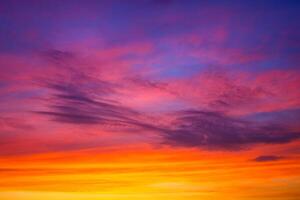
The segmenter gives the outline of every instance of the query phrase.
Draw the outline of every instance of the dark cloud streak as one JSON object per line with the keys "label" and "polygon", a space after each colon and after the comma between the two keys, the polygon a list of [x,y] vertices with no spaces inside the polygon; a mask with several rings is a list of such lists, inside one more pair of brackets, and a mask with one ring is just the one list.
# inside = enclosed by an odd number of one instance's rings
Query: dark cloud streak
{"label": "dark cloud streak", "polygon": [[260,156],[259,156],[254,159],[253,160],[253,161],[258,162],[266,162],[277,161],[283,159],[283,157],[274,155],[262,155]]}
{"label": "dark cloud streak", "polygon": [[186,111],[178,112],[174,124],[164,131],[162,134],[165,140],[165,143],[173,146],[196,147],[208,149],[229,149],[227,150],[242,149],[252,145],[264,143],[265,144],[277,144],[290,142],[300,137],[300,133],[290,131],[282,127],[269,124],[264,125],[260,125],[232,118],[217,112],[206,112],[195,110],[188,110]]}

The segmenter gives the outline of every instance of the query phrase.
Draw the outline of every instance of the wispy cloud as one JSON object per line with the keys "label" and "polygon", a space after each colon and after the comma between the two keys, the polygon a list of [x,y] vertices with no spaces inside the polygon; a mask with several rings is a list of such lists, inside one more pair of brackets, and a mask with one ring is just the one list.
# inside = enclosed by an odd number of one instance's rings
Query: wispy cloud
{"label": "wispy cloud", "polygon": [[253,161],[258,162],[266,162],[277,161],[282,159],[285,157],[273,155],[262,155],[260,156],[259,156],[254,159],[253,160]]}
{"label": "wispy cloud", "polygon": [[258,144],[277,144],[290,142],[300,138],[300,133],[291,131],[283,127],[277,125],[267,124],[255,124],[251,122],[244,121],[230,117],[218,112],[211,112],[195,110],[185,110],[177,113],[174,121],[169,128],[164,130],[162,134],[166,143],[173,146],[196,147],[208,149],[225,149],[229,150],[238,149],[243,149]]}
{"label": "wispy cloud", "polygon": [[123,106],[116,101],[107,99],[107,96],[114,93],[113,85],[107,82],[99,80],[92,80],[89,76],[80,77],[85,80],[78,82],[74,80],[70,81],[48,81],[45,83],[45,87],[51,90],[51,94],[48,106],[49,110],[47,111],[37,111],[37,113],[50,116],[56,121],[60,122],[78,124],[100,124],[104,125],[113,124],[117,124],[124,125],[129,124],[133,116],[137,116],[138,112]]}

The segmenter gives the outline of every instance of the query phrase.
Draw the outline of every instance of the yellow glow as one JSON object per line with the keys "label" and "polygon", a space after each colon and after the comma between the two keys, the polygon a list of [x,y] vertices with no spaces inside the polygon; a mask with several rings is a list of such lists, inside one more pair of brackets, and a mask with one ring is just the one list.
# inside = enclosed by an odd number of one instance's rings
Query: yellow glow
{"label": "yellow glow", "polygon": [[300,181],[299,177],[300,165],[297,159],[289,159],[276,162],[260,163],[250,161],[247,157],[251,157],[253,152],[244,153],[243,156],[236,156],[231,153],[211,153],[192,150],[179,149],[175,150],[167,149],[153,149],[146,147],[140,148],[129,148],[125,150],[110,150],[100,153],[95,149],[88,151],[43,154],[30,156],[1,158],[0,185],[0,200],[69,200],[92,200],[96,199],[107,200],[163,199],[183,200],[188,199],[202,200],[211,199],[240,199],[244,200],[257,199],[279,199],[292,200],[299,195]]}

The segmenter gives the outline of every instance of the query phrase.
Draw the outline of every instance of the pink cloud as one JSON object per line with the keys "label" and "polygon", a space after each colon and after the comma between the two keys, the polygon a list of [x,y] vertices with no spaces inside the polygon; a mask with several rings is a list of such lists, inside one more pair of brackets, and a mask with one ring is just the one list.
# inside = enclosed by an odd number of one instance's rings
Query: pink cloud
{"label": "pink cloud", "polygon": [[299,83],[300,77],[299,71],[287,70],[283,71],[279,70],[277,71],[269,71],[259,74],[247,72],[212,72],[202,73],[193,77],[192,79],[180,79],[169,82],[168,86],[170,91],[176,91],[178,94],[178,98],[181,98],[189,102],[195,106],[201,107],[205,109],[212,109],[223,110],[231,113],[242,114],[257,112],[264,112],[295,108],[300,107],[299,100],[300,94],[298,88],[300,87]]}

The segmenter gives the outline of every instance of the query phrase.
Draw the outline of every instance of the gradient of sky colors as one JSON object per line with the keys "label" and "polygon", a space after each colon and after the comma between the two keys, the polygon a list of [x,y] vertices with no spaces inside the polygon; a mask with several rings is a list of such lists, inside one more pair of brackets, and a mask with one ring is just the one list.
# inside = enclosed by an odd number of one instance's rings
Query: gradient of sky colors
{"label": "gradient of sky colors", "polygon": [[150,199],[195,200],[221,199],[232,200],[297,200],[300,195],[300,50],[300,1],[281,1],[277,0],[255,1],[138,0],[68,1],[0,0],[0,200],[146,200]]}

